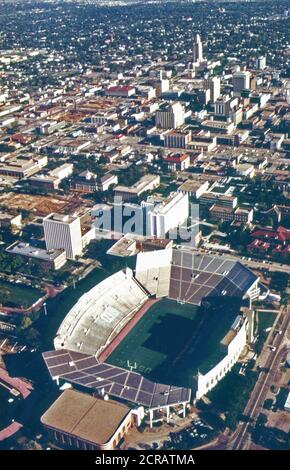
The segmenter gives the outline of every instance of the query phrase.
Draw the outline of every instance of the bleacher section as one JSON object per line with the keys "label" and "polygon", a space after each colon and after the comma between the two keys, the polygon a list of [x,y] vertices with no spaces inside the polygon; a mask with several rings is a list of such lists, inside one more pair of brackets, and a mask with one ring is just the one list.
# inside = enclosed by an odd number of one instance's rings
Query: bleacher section
{"label": "bleacher section", "polygon": [[137,255],[136,273],[139,273],[136,277],[140,284],[144,286],[151,295],[154,295],[158,298],[167,297],[169,289],[171,265],[172,253],[172,249],[167,249],[165,250],[159,250],[151,252],[141,253]]}
{"label": "bleacher section", "polygon": [[168,250],[149,253],[143,253],[137,256],[136,277],[139,281],[149,292],[157,297],[166,297],[186,303],[190,303],[196,305],[200,305],[205,298],[222,296],[243,297],[247,296],[251,290],[257,288],[258,278],[249,269],[237,261],[225,258],[206,255],[191,251],[185,250]]}
{"label": "bleacher section", "polygon": [[191,390],[187,388],[167,385],[162,384],[150,381],[139,374],[128,370],[105,363],[100,363],[95,356],[78,353],[64,349],[56,351],[51,351],[43,353],[43,357],[50,374],[53,380],[60,379],[64,381],[98,391],[102,395],[107,394],[114,397],[152,409],[189,402],[191,395]]}
{"label": "bleacher section", "polygon": [[131,270],[127,268],[126,272],[121,271],[111,276],[103,281],[81,297],[65,318],[58,331],[54,343],[56,349],[63,348],[67,348],[72,350],[94,355],[98,354],[109,344],[147,300],[148,296],[146,293],[134,278]]}

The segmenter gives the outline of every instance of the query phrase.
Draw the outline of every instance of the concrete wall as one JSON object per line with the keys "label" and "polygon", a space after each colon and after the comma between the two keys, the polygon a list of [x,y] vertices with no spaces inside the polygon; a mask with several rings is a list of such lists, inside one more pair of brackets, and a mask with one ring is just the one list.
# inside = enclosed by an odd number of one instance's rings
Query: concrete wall
{"label": "concrete wall", "polygon": [[248,322],[246,318],[242,326],[235,337],[231,342],[228,347],[228,352],[226,356],[215,366],[208,372],[204,375],[200,373],[198,375],[196,378],[196,384],[197,386],[195,398],[197,400],[204,396],[210,390],[214,388],[217,384],[226,374],[233,366],[237,361],[241,353],[247,342],[247,334]]}

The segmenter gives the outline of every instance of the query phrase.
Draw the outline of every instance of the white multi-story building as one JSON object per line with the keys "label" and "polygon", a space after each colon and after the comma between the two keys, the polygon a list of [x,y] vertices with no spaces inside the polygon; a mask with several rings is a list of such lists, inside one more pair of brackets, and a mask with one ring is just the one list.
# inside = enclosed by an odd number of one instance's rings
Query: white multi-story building
{"label": "white multi-story building", "polygon": [[239,93],[245,89],[250,89],[250,85],[251,73],[248,71],[240,71],[242,72],[237,72],[233,74],[233,91]]}
{"label": "white multi-story building", "polygon": [[158,110],[156,114],[156,127],[164,129],[174,129],[184,124],[185,119],[185,115],[184,108],[181,103],[178,102],[173,104],[167,108],[162,110]]}
{"label": "white multi-story building", "polygon": [[148,86],[140,85],[137,89],[139,94],[143,97],[148,100],[154,99],[156,96],[156,90],[152,86]]}
{"label": "white multi-story building", "polygon": [[61,249],[51,250],[47,251],[47,250],[32,246],[27,243],[20,242],[16,242],[10,246],[5,250],[12,255],[21,256],[27,258],[33,261],[42,264],[43,268],[57,270],[61,268],[66,262],[66,255],[65,250]]}
{"label": "white multi-story building", "polygon": [[57,178],[61,180],[66,178],[70,176],[73,172],[74,165],[70,163],[66,163],[62,165],[49,172],[50,175]]}
{"label": "white multi-story building", "polygon": [[207,79],[204,82],[204,86],[205,90],[209,89],[210,91],[210,99],[211,103],[213,103],[220,97],[221,89],[221,82],[220,77],[215,76]]}
{"label": "white multi-story building", "polygon": [[188,196],[181,193],[173,193],[168,198],[164,199],[148,198],[147,202],[142,202],[142,206],[146,211],[146,231],[148,236],[160,238],[164,238],[168,232],[182,224],[188,218],[189,212],[189,207]]}
{"label": "white multi-story building", "polygon": [[198,199],[208,190],[209,186],[210,186],[209,181],[199,180],[190,180],[190,179],[186,181],[176,190],[191,197],[196,197],[194,198]]}
{"label": "white multi-story building", "polygon": [[261,56],[257,58],[256,63],[256,68],[259,70],[264,70],[266,67],[266,58],[265,56]]}
{"label": "white multi-story building", "polygon": [[83,245],[81,229],[80,218],[68,215],[67,215],[53,213],[44,218],[43,223],[46,246],[47,250],[54,249],[65,249],[67,259],[73,259],[82,254]]}
{"label": "white multi-story building", "polygon": [[114,189],[115,196],[120,198],[124,201],[131,201],[136,198],[140,197],[140,195],[146,191],[151,191],[157,188],[160,184],[160,176],[158,175],[146,174],[138,181],[134,184],[130,186],[126,186],[120,185],[116,186]]}
{"label": "white multi-story building", "polygon": [[140,204],[133,204],[129,202],[120,202],[114,204],[114,232],[123,234],[132,233],[139,235],[148,237],[165,238],[168,232],[180,226],[185,222],[189,215],[189,202],[188,195],[176,192],[165,198],[163,197],[150,196]]}

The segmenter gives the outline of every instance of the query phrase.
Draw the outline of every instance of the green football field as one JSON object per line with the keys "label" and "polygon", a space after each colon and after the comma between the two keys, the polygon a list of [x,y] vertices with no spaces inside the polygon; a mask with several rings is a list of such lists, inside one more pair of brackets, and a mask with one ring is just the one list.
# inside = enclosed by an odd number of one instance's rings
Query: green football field
{"label": "green football field", "polygon": [[219,301],[220,303],[213,308],[205,309],[186,304],[181,305],[175,301],[164,299],[153,305],[133,329],[109,357],[106,362],[126,368],[133,366],[136,371],[153,380],[165,383],[186,386],[193,386],[192,376],[196,374],[198,370],[205,373],[223,357],[220,351],[219,343],[230,327],[239,311],[235,302]]}

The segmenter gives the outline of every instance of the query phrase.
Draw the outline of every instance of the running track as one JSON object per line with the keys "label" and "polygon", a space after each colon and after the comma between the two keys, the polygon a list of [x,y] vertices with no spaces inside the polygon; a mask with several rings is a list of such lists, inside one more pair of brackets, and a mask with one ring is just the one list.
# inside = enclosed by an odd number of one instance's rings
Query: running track
{"label": "running track", "polygon": [[148,299],[146,302],[134,316],[125,326],[120,332],[106,348],[102,352],[97,359],[101,362],[105,362],[106,360],[118,346],[139,321],[148,311],[152,306],[160,300],[155,298],[153,299]]}

